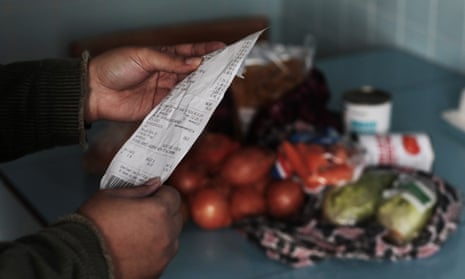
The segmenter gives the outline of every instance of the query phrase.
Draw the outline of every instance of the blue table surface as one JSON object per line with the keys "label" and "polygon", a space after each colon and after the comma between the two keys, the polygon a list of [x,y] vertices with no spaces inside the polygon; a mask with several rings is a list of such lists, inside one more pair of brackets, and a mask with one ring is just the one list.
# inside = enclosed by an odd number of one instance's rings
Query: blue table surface
{"label": "blue table surface", "polygon": [[[465,190],[465,135],[461,132],[443,121],[440,116],[442,111],[457,107],[460,93],[465,84],[465,76],[445,69],[413,55],[396,49],[377,49],[368,51],[314,61],[315,65],[325,73],[332,94],[329,107],[334,110],[341,110],[341,94],[346,90],[366,85],[371,85],[391,92],[393,100],[392,131],[397,132],[415,131],[429,133],[435,152],[434,172],[456,187]],[[248,241],[236,231],[229,229],[208,232],[198,229],[194,224],[187,224],[180,238],[180,250],[165,272],[162,278],[271,278],[275,279],[322,278],[465,278],[465,233],[462,224],[438,253],[427,259],[398,262],[371,262],[352,260],[326,260],[314,266],[294,269],[278,262],[268,259],[260,249]],[[98,180],[94,177],[87,175],[80,166],[81,148],[76,146],[56,148],[48,151],[36,153],[15,161],[0,165],[1,168],[18,189],[45,218],[51,222],[57,218],[73,211],[94,192],[98,190]]]}

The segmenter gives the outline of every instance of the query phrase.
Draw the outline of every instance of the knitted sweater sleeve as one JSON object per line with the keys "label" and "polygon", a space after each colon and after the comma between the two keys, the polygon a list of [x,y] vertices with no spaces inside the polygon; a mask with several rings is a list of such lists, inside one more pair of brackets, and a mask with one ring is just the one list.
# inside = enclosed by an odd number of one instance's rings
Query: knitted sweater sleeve
{"label": "knitted sweater sleeve", "polygon": [[[83,112],[83,106],[87,81],[87,65],[88,55],[84,54],[82,59],[51,59],[36,61],[14,63],[0,66],[0,162],[15,159],[30,153],[60,145],[81,144],[85,145],[85,134]],[[104,243],[98,232],[89,221],[80,215],[75,214],[67,217],[59,222],[36,233],[10,242],[0,242],[0,278],[69,279],[85,278],[85,279],[113,278],[111,261],[106,252]]]}
{"label": "knitted sweater sleeve", "polygon": [[88,56],[84,54],[82,59],[49,59],[37,61],[19,62],[0,66],[0,119],[2,123],[0,127],[0,161],[8,161],[30,153],[60,145],[85,144],[85,133],[83,115],[83,103],[86,87],[86,73]]}
{"label": "knitted sweater sleeve", "polygon": [[77,214],[69,216],[57,223],[35,234],[30,235],[11,242],[0,242],[0,278],[33,279],[98,279],[113,278],[113,273],[111,267],[110,260],[103,244],[98,233],[91,223],[87,219]]}

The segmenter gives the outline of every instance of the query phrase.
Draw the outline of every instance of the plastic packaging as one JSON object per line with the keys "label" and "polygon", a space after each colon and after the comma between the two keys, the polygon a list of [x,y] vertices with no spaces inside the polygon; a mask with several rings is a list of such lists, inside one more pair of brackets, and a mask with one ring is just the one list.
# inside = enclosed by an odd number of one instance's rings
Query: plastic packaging
{"label": "plastic packaging", "polygon": [[277,149],[277,159],[274,166],[273,173],[276,178],[284,179],[295,175],[301,182],[306,192],[313,193],[317,193],[324,189],[325,186],[338,186],[357,179],[362,171],[364,167],[361,160],[360,153],[356,146],[351,145],[341,140],[328,144],[324,144],[300,141],[292,142],[288,140],[283,140]]}
{"label": "plastic packaging", "polygon": [[395,178],[392,172],[381,170],[373,170],[364,173],[357,181],[347,184],[341,187],[334,187],[327,190],[324,195],[322,208],[325,219],[336,225],[356,225],[371,218],[375,215],[382,197],[383,190],[390,187]]}
{"label": "plastic packaging", "polygon": [[240,125],[241,133],[246,133],[250,123],[257,109],[267,106],[278,99],[301,83],[307,75],[312,66],[315,47],[312,40],[308,40],[303,45],[292,45],[274,44],[263,42],[256,44],[244,62],[244,70],[245,78],[235,78],[231,85],[232,96],[237,110],[238,118]]}
{"label": "plastic packaging", "polygon": [[389,165],[413,168],[424,171],[431,172],[434,160],[434,152],[431,141],[428,135],[424,133],[391,133],[393,134],[377,135],[369,135],[367,134],[358,136],[357,142],[364,151],[364,160],[367,166],[385,165]]}
{"label": "plastic packaging", "polygon": [[385,190],[383,194],[384,199],[378,210],[377,217],[378,222],[388,229],[390,238],[398,244],[404,244],[409,242],[416,237],[426,224],[430,217],[437,200],[437,195],[434,188],[434,184],[429,181],[422,179],[411,174],[402,174],[395,181],[392,189]]}

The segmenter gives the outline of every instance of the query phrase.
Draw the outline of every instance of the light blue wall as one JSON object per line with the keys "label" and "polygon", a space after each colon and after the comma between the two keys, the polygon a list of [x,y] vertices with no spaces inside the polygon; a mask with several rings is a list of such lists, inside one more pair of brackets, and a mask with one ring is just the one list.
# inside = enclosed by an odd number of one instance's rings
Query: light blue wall
{"label": "light blue wall", "polygon": [[22,0],[0,0],[0,64],[18,60],[35,59],[47,57],[61,57],[66,55],[67,44],[74,39],[112,31],[206,19],[211,19],[259,14],[267,15],[271,21],[272,38],[280,38],[280,34],[282,9],[280,0],[168,0]]}
{"label": "light blue wall", "polygon": [[465,0],[459,0],[131,0],[0,0],[0,64],[12,61],[48,57],[66,56],[67,43],[74,39],[114,31],[149,26],[216,18],[257,14],[267,15],[271,20],[271,32],[272,40],[296,43],[301,43],[306,32],[314,34],[318,43],[317,55],[328,55],[382,45],[394,46],[405,49],[445,66],[465,73]]}
{"label": "light blue wall", "polygon": [[393,46],[405,49],[452,69],[465,73],[465,1],[461,0],[286,0],[283,13],[284,40],[298,42],[305,33],[310,32],[316,36],[319,46],[317,52],[321,55],[327,55],[381,45]]}

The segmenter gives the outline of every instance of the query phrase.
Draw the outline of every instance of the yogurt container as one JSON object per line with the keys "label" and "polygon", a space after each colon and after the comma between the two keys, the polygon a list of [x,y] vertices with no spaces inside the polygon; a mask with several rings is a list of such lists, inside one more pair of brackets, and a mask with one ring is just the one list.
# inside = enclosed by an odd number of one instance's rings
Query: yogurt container
{"label": "yogurt container", "polygon": [[388,133],[390,129],[390,125],[392,105],[390,94],[388,92],[369,86],[363,86],[363,87],[345,92],[343,96],[344,110],[344,125],[346,133],[367,134],[384,134]]}

